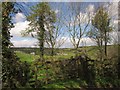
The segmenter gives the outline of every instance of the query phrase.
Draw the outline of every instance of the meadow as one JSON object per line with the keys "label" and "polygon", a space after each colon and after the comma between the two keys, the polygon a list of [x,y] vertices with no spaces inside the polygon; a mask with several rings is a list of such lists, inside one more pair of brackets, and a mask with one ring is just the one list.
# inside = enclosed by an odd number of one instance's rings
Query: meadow
{"label": "meadow", "polygon": [[[89,58],[91,58],[95,60],[97,60],[97,54],[98,50],[96,46],[85,46],[87,47],[82,47],[78,49],[78,51],[77,53],[75,49],[70,48],[60,49],[55,49],[55,53],[56,52],[54,56],[50,56],[50,49],[45,49],[45,52],[44,59],[47,63],[47,61],[51,62],[45,65],[47,66],[42,66],[40,61],[37,65],[40,67],[37,72],[38,78],[38,80],[40,80],[44,81],[46,78],[46,73],[47,73],[49,78],[48,82],[50,80],[49,84],[44,84],[43,83],[42,88],[79,88],[83,87],[88,86],[88,83],[83,79],[76,78],[64,79],[64,77],[60,75],[64,74],[63,73],[61,74],[62,71],[61,70],[60,65],[57,66],[56,62],[61,62],[67,60],[67,61],[71,59],[71,58],[75,58],[76,56],[76,52],[77,54],[78,56],[84,54],[82,53],[86,53],[87,54]],[[39,59],[39,49],[37,48],[12,48],[12,50],[14,50],[16,54],[20,59],[20,61],[25,62],[25,61],[29,63],[31,70],[31,71],[35,70],[37,60]],[[112,58],[112,56],[114,56],[116,57],[118,48],[117,46],[108,46],[107,51],[108,49],[108,53],[110,53],[109,58]],[[110,83],[104,80],[106,79],[102,78],[104,79],[97,79],[95,83],[97,83],[97,87],[106,87],[106,84]],[[30,81],[33,82],[35,81],[35,73]],[[111,62],[116,63],[113,61],[108,61]],[[119,82],[118,80],[117,84]],[[45,69],[48,68],[47,70]],[[111,59],[113,60],[115,59]],[[112,55],[111,54],[112,52]],[[61,79],[58,79],[59,78]],[[100,81],[101,80],[103,81]],[[29,85],[28,86],[29,88]]]}

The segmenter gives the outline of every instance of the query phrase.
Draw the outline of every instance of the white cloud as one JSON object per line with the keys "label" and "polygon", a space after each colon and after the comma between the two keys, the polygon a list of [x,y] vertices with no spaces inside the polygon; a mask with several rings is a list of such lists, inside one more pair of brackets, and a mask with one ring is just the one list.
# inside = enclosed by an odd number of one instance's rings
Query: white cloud
{"label": "white cloud", "polygon": [[78,25],[80,23],[82,25],[83,25],[88,22],[88,20],[89,18],[87,13],[81,13],[80,11],[79,15],[76,16],[78,17],[73,17],[72,20],[67,22],[67,23],[65,24],[69,26],[70,23],[70,26],[74,26]]}
{"label": "white cloud", "polygon": [[10,30],[11,35],[13,35],[13,37],[16,36],[21,36],[22,29],[23,30],[27,30],[25,29],[29,27],[28,23],[29,25],[29,22],[27,21],[23,22],[19,22],[13,25],[16,26]]}
{"label": "white cloud", "polygon": [[114,20],[113,24],[114,22],[114,24],[118,24],[118,20]]}
{"label": "white cloud", "polygon": [[57,14],[61,11],[57,9],[55,11],[56,15]]}
{"label": "white cloud", "polygon": [[[15,47],[34,47],[37,41],[37,39],[33,38],[29,35],[25,37],[24,38],[21,34],[22,31],[27,30],[25,29],[29,27],[29,23],[31,23],[29,21],[25,21],[23,22],[18,22],[14,24],[15,27],[10,30],[10,33],[13,37],[12,36],[11,41]],[[37,33],[33,32],[34,35],[37,35],[35,34]],[[29,39],[28,40],[28,38],[29,38]],[[22,39],[22,40],[21,41],[21,39]]]}
{"label": "white cloud", "polygon": [[[81,13],[80,11],[80,13],[77,18],[78,18],[78,20],[80,19],[80,24],[81,23],[86,23],[87,22],[89,18],[88,19],[88,14],[86,13]],[[79,21],[76,21],[78,22],[79,22]]]}
{"label": "white cloud", "polygon": [[108,14],[111,20],[110,25],[116,30],[118,30],[118,2],[111,2],[110,4],[106,3],[105,6],[108,12]]}
{"label": "white cloud", "polygon": [[82,38],[80,42],[80,46],[92,46],[97,44],[93,41],[93,40],[88,37],[83,37],[85,38]]}
{"label": "white cloud", "polygon": [[94,6],[95,5],[89,4],[87,8],[86,7],[86,12],[90,12],[88,13],[94,12],[95,9]]}
{"label": "white cloud", "polygon": [[112,0],[112,2],[119,2],[120,0]]}
{"label": "white cloud", "polygon": [[59,48],[73,48],[73,46],[71,42],[69,37],[60,37],[65,40],[66,40],[64,44],[63,42],[63,45]]}
{"label": "white cloud", "polygon": [[[89,4],[87,8],[86,6],[86,9],[84,13],[82,12],[81,12],[76,16],[78,17],[73,17],[73,20],[76,20],[74,24],[74,21],[67,22],[70,23],[71,26],[78,25],[79,23],[83,24],[88,23],[88,20],[93,18],[95,14],[94,12],[95,8],[94,5],[90,4],[90,6]],[[75,19],[76,18],[78,19]]]}
{"label": "white cloud", "polygon": [[[79,45],[80,46],[92,46],[97,44],[91,39],[87,37],[83,37],[85,38],[81,38]],[[61,37],[64,38],[66,40],[65,43],[60,47],[63,48],[73,48],[73,46],[69,37]],[[77,41],[79,39],[76,38],[75,40]]]}
{"label": "white cloud", "polygon": [[92,19],[94,16],[95,14],[94,10],[95,12],[95,6],[91,4],[87,6],[89,7],[86,8],[86,13],[88,13],[89,17],[88,18]]}
{"label": "white cloud", "polygon": [[14,22],[19,23],[17,22],[22,22],[26,20],[26,16],[22,13],[18,13],[15,15],[16,16],[12,18]]}
{"label": "white cloud", "polygon": [[[110,16],[110,17],[114,17],[114,18],[118,19],[118,3],[116,2],[111,2],[111,3],[108,8],[108,12]],[[107,4],[106,3],[106,5],[107,5]]]}
{"label": "white cloud", "polygon": [[118,38],[119,32],[117,31],[113,31],[109,33],[110,35],[111,40],[110,44],[118,43]]}
{"label": "white cloud", "polygon": [[[15,47],[36,47],[36,46],[38,42],[38,40],[36,39],[30,38],[32,39],[23,38],[25,39],[19,40],[14,39],[16,40],[12,39],[11,40],[11,41]],[[80,45],[78,46],[90,46],[95,45],[95,42],[93,41],[89,38],[84,37],[86,38],[82,38],[80,42]],[[60,38],[65,40],[65,41],[61,47],[59,48],[73,48],[73,46],[71,42],[69,37],[62,37]],[[59,41],[58,40],[57,44],[61,43]],[[45,47],[47,47],[47,45],[45,42]],[[77,40],[77,39],[76,38],[76,40]]]}
{"label": "white cloud", "polygon": [[37,39],[25,39],[21,40],[17,40],[11,41],[15,47],[34,47],[36,45],[37,41]]}
{"label": "white cloud", "polygon": [[21,36],[22,38],[21,32],[25,30],[27,30],[25,29],[29,27],[29,24],[30,22],[26,20],[26,16],[22,13],[17,13],[13,18],[12,16],[13,23],[14,21],[14,26],[10,31],[10,32],[13,37],[16,36],[20,37]]}

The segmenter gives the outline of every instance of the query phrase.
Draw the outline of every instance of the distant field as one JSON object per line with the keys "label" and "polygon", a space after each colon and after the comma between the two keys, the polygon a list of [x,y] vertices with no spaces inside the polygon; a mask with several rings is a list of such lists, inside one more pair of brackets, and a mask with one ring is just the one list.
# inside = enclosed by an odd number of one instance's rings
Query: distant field
{"label": "distant field", "polygon": [[[39,58],[39,48],[11,48],[11,50],[15,51],[17,55],[20,59],[22,61],[32,62],[37,59]],[[64,49],[55,49],[55,55],[53,57],[54,60],[61,60],[68,59],[75,56],[76,54],[76,53],[75,49],[66,48]],[[80,54],[84,52],[85,53],[91,58],[93,59],[97,59],[97,56],[98,50],[96,46],[89,46],[85,47],[82,47],[78,49],[79,52],[78,53]],[[113,56],[113,54],[117,54],[118,50],[118,47],[116,46],[109,46],[107,47],[108,53],[109,58],[110,57],[112,53]],[[50,55],[51,51],[52,50],[47,48],[46,47],[45,52],[44,58],[47,60],[51,60],[52,57]],[[33,51],[35,54],[36,55],[31,54]]]}
{"label": "distant field", "polygon": [[[35,55],[26,53],[22,51],[17,51],[15,52],[18,57],[19,57],[21,61],[26,61],[30,63],[34,61],[39,58],[39,55]],[[44,59],[50,61],[52,57],[55,61],[58,60],[62,60],[71,58],[71,57],[76,55],[72,52],[65,52],[63,53],[59,53],[58,55],[54,55],[53,57],[49,55],[44,55]]]}

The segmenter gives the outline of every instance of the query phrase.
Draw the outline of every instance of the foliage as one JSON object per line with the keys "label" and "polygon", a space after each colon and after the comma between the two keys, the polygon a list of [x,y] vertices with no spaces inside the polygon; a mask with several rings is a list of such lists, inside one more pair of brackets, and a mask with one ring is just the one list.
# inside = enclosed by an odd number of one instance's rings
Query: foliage
{"label": "foliage", "polygon": [[55,21],[55,12],[51,10],[51,9],[48,3],[46,2],[41,2],[43,3],[39,3],[35,6],[31,7],[32,12],[31,12],[29,16],[27,18],[29,22],[30,20],[30,25],[29,23],[30,27],[26,30],[27,31],[23,33],[26,34],[30,34],[30,32],[33,37],[35,36],[31,33],[33,32],[36,32],[37,34],[37,38],[39,42],[40,50],[40,58],[43,58],[44,52],[45,35],[47,31],[47,28],[52,29],[54,28],[53,24]]}
{"label": "foliage", "polygon": [[[88,56],[91,58],[92,55],[92,59],[95,60],[94,63],[90,63],[89,61],[89,65],[88,70],[89,71],[85,72],[87,70],[87,66],[85,69],[85,64],[81,63],[78,62],[81,61],[79,60],[84,61],[80,59],[77,60],[72,60],[77,57],[74,56],[74,57],[71,58],[71,56],[73,56],[75,51],[74,49],[60,49],[56,50],[57,52],[65,54],[68,54],[68,56],[61,55],[57,55],[53,56],[54,61],[53,63],[52,57],[47,54],[46,53],[44,59],[47,61],[51,62],[50,65],[52,66],[48,67],[51,69],[48,72],[49,75],[50,80],[48,85],[45,85],[45,78],[46,78],[45,74],[46,72],[44,68],[45,68],[45,66],[43,67],[42,68],[40,62],[38,65],[42,69],[38,70],[38,75],[39,85],[40,83],[43,87],[44,88],[56,88],[54,87],[64,88],[68,86],[69,87],[73,87],[68,85],[70,85],[70,83],[65,83],[67,78],[68,79],[70,80],[74,78],[75,80],[79,80],[78,83],[82,83],[80,85],[80,87],[94,86],[95,87],[118,87],[119,83],[119,81],[116,76],[117,75],[116,68],[116,59],[112,58],[110,61],[110,59],[106,62],[104,63],[107,64],[107,65],[108,68],[104,68],[105,74],[107,71],[106,77],[104,76],[100,76],[101,74],[97,72],[100,70],[98,70],[100,63],[99,63],[96,61],[97,59],[96,55],[93,55],[98,52],[97,50],[97,46],[87,46],[86,49]],[[31,71],[34,70],[35,66],[34,63],[36,62],[30,58],[33,57],[37,59],[38,56],[32,56],[31,54],[27,54],[22,52],[16,52],[19,58],[21,58],[22,61],[25,61],[23,57],[28,57],[26,61],[29,62],[31,62],[28,60],[32,60],[31,63]],[[116,51],[111,55],[109,56],[110,58],[117,54],[117,50],[115,48],[115,46],[108,46],[107,49],[109,53]],[[55,82],[57,81],[61,80],[63,84]],[[46,52],[48,52],[48,49],[45,49]],[[20,50],[20,48],[14,51]],[[114,79],[112,80],[108,79],[110,78]],[[85,48],[81,48],[80,50],[84,49]],[[32,75],[34,76],[35,72]],[[79,75],[77,74],[79,71]],[[93,77],[94,76],[95,74],[95,77]],[[34,77],[32,78],[35,79]],[[30,81],[32,81],[31,79]],[[94,64],[94,67],[93,65]],[[108,69],[109,68],[111,69]],[[92,74],[92,77],[91,76]]]}
{"label": "foliage", "polygon": [[[101,7],[99,7],[92,21],[92,26],[91,30],[88,35],[91,38],[97,43],[99,52],[97,52],[97,57],[98,57],[95,64],[96,71],[96,75],[106,77],[114,77],[115,74],[113,75],[112,72],[113,74],[112,70],[116,67],[110,62],[111,60],[111,59],[107,57],[109,56],[107,50],[108,52],[107,48],[107,44],[110,40],[109,34],[112,30],[112,27],[110,25],[110,19],[108,13],[104,8],[102,5]],[[114,73],[117,73],[116,72],[114,69]]]}
{"label": "foliage", "polygon": [[[91,30],[88,35],[88,36],[94,40],[95,40],[95,41],[99,47],[100,48],[98,48],[100,52],[100,53],[101,58],[100,56],[101,60],[103,56],[106,56],[107,58],[107,43],[108,43],[110,39],[109,34],[110,31],[112,31],[112,27],[110,27],[110,19],[108,15],[107,11],[104,11],[106,10],[102,7],[98,8],[98,9],[92,21],[92,26],[93,26]],[[103,48],[103,44],[104,42],[104,46]]]}
{"label": "foliage", "polygon": [[29,70],[29,66],[26,62],[24,63],[20,62],[18,57],[15,54],[15,53],[10,50],[10,46],[13,44],[10,42],[10,32],[9,30],[13,27],[13,23],[11,22],[11,18],[10,14],[13,13],[14,13],[14,4],[16,3],[10,2],[3,2],[2,5],[2,74],[3,88],[15,88],[22,87],[26,85],[30,77]]}

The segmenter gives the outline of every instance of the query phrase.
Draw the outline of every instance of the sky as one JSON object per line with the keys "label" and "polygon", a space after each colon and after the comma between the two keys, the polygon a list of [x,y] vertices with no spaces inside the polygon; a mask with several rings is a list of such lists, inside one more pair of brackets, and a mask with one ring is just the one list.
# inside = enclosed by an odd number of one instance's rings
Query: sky
{"label": "sky", "polygon": [[[22,31],[27,30],[25,29],[29,27],[28,23],[29,25],[29,21],[26,20],[26,16],[30,13],[28,12],[31,12],[29,8],[30,7],[37,4],[37,2],[29,2],[21,3],[19,1],[19,5],[20,3],[22,7],[24,9],[23,12],[18,12],[17,14],[13,15],[12,20],[14,22],[14,26],[16,26],[10,30],[10,32],[13,37],[12,36],[11,41],[15,47],[36,47],[38,41],[37,39],[32,37],[29,35],[25,37],[24,38],[21,34]],[[51,2],[50,5],[52,9],[53,10],[57,13],[55,14],[60,14],[60,12],[64,12],[62,13],[67,16],[67,13],[69,13],[69,11],[66,11],[66,5],[69,4],[64,2],[60,3],[60,2],[56,4]],[[83,3],[83,5],[82,5],[84,9],[83,9],[79,12],[81,12],[81,15],[86,15],[85,11],[86,12],[91,11],[89,12],[94,12],[95,8],[97,8],[98,4],[98,2],[86,2],[88,3]],[[65,40],[65,43],[59,48],[72,48],[73,46],[70,40],[69,34],[67,33],[65,33],[66,34],[61,37],[61,38]],[[84,37],[81,39],[80,46],[84,46],[86,44],[87,46],[96,45],[94,41],[87,37]],[[117,3],[116,3],[112,5],[110,9],[111,16],[113,14],[116,14],[117,10]],[[118,23],[116,19],[114,19],[112,24],[117,25],[117,23]],[[59,10],[58,7],[61,3],[62,7],[63,8]],[[111,36],[114,36],[117,34],[113,32],[112,31]],[[67,29],[68,28],[64,27],[62,28],[63,30],[61,31],[65,32],[63,31]],[[86,22],[87,19],[86,19],[84,20],[82,21],[85,22]],[[47,47],[46,43],[45,46]],[[117,37],[113,37],[115,38]]]}

